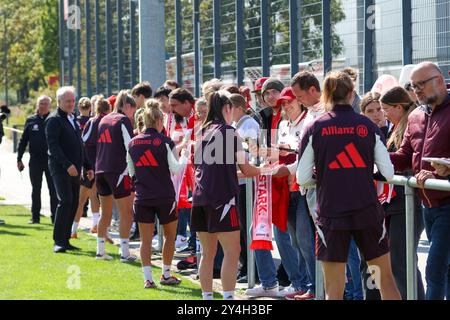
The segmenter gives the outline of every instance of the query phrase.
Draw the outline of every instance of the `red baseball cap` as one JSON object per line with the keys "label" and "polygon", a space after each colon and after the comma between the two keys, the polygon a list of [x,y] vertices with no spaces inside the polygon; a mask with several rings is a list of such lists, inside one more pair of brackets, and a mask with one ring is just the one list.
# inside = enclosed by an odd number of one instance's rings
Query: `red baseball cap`
{"label": "red baseball cap", "polygon": [[256,81],[254,85],[255,88],[253,92],[260,92],[262,90],[264,83],[270,78],[266,77],[262,77],[257,80]]}
{"label": "red baseball cap", "polygon": [[117,97],[114,95],[110,97],[107,100],[110,104],[113,109],[114,109]]}
{"label": "red baseball cap", "polygon": [[282,103],[286,101],[289,102],[293,101],[297,99],[293,92],[291,87],[287,87],[283,89],[280,95],[280,97],[277,101],[277,107],[279,107],[283,104]]}

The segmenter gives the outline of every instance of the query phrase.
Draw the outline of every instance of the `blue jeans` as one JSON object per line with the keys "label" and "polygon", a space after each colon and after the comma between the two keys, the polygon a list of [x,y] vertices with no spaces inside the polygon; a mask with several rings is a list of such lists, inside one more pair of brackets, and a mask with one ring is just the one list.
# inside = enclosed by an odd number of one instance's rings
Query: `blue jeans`
{"label": "blue jeans", "polygon": [[[301,288],[302,284],[302,275],[299,266],[298,256],[295,250],[292,246],[290,237],[287,232],[283,232],[274,225],[274,235],[283,265],[294,288]],[[259,278],[263,287],[268,288],[278,285],[277,270],[270,250],[255,250],[255,257]]]}
{"label": "blue jeans", "polygon": [[304,284],[305,280],[305,273],[304,268],[300,268],[299,258],[297,250],[292,246],[291,238],[288,232],[283,232],[274,225],[274,235],[280,255],[282,263],[285,269],[290,281],[292,285],[295,289],[301,289]]}
{"label": "blue jeans", "polygon": [[314,229],[307,204],[306,197],[301,195],[300,192],[291,192],[290,195],[289,214],[288,219],[288,229],[291,236],[292,246],[298,253],[301,271],[302,274],[307,275],[305,280],[300,288],[303,291],[310,291],[315,294],[315,265],[316,261],[315,254]]}
{"label": "blue jeans", "polygon": [[426,279],[427,285],[426,300],[443,300],[447,295],[447,299],[450,299],[449,267],[450,259],[450,205],[440,207],[432,208],[423,207],[423,211],[425,228],[430,244],[430,248],[427,260],[426,271]]}
{"label": "blue jeans", "polygon": [[190,217],[191,209],[187,209],[186,208],[182,209],[179,209],[178,214],[178,218],[177,235],[183,236],[183,237],[187,238],[187,227],[189,223],[190,225]]}
{"label": "blue jeans", "polygon": [[347,297],[353,300],[364,300],[364,295],[362,285],[361,275],[360,268],[361,261],[355,241],[352,239],[350,246],[349,255],[347,265],[347,275],[350,274],[351,280],[346,285],[345,293]]}

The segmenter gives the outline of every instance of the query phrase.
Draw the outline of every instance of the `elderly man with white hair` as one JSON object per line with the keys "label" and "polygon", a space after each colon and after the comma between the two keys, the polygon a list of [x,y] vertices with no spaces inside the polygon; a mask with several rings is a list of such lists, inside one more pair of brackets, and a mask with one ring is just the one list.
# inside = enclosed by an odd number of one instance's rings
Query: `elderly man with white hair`
{"label": "elderly man with white hair", "polygon": [[23,134],[19,143],[18,150],[17,167],[20,172],[24,170],[25,167],[22,161],[27,145],[29,146],[30,159],[29,164],[29,173],[32,186],[32,218],[29,223],[32,224],[40,224],[41,196],[41,191],[43,176],[45,174],[50,195],[51,209],[51,217],[53,223],[56,210],[57,202],[57,196],[48,166],[47,143],[45,133],[45,122],[49,115],[52,101],[50,97],[43,95],[38,98],[37,103],[36,114],[29,117],[26,121]]}
{"label": "elderly man with white hair", "polygon": [[45,133],[47,138],[50,173],[53,179],[58,198],[58,203],[55,220],[53,237],[54,241],[54,253],[61,253],[78,249],[70,244],[71,228],[76,212],[78,206],[80,185],[80,175],[82,168],[87,171],[90,180],[94,179],[94,172],[92,171],[89,163],[84,156],[83,145],[81,137],[81,131],[73,114],[75,107],[75,90],[71,87],[62,87],[57,92],[57,110],[50,115],[46,121]]}

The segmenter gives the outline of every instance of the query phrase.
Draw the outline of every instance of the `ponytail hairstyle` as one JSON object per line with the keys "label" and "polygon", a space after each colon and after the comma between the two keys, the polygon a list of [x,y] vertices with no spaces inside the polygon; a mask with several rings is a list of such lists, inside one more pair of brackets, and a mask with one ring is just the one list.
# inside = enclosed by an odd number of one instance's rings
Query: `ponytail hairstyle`
{"label": "ponytail hairstyle", "polygon": [[325,79],[323,85],[323,90],[322,101],[324,105],[326,110],[329,111],[337,104],[348,103],[347,99],[348,95],[354,91],[354,85],[349,75],[341,71],[337,72],[333,72],[328,74]]}
{"label": "ponytail hairstyle", "polygon": [[248,108],[247,107],[247,102],[243,96],[239,94],[231,94],[229,98],[230,101],[232,105],[232,107],[241,109],[246,115],[250,115],[252,114],[252,110]]}
{"label": "ponytail hairstyle", "polygon": [[229,98],[230,95],[228,91],[220,90],[216,92],[211,92],[208,96],[207,102],[208,104],[208,113],[202,128],[203,129],[207,128],[213,121],[217,121],[222,123],[226,122],[224,118],[222,113],[223,109],[226,105],[233,106]]}
{"label": "ponytail hairstyle", "polygon": [[136,107],[136,103],[134,99],[131,95],[127,90],[123,90],[121,91],[120,91],[117,97],[116,102],[114,108],[114,112],[119,113],[123,113],[123,110],[126,104],[130,104],[134,109]]}
{"label": "ponytail hairstyle", "polygon": [[403,140],[403,136],[407,126],[408,117],[411,112],[417,107],[416,103],[411,99],[408,93],[404,88],[398,86],[391,89],[384,94],[381,98],[380,102],[392,106],[396,106],[401,105],[404,111],[404,113],[400,121],[395,128],[387,143],[387,148],[394,148],[399,149]]}
{"label": "ponytail hairstyle", "polygon": [[84,97],[80,99],[78,103],[78,107],[80,110],[87,111],[91,109],[92,107],[91,103],[91,99],[86,97]]}
{"label": "ponytail hairstyle", "polygon": [[106,114],[110,112],[111,110],[111,106],[108,100],[102,96],[98,98],[97,99],[95,103],[95,111],[97,115],[102,114]]}
{"label": "ponytail hairstyle", "polygon": [[138,124],[137,124],[139,132],[143,132],[147,129],[152,128],[157,129],[157,125],[158,121],[163,119],[163,114],[160,108],[160,102],[155,99],[148,99],[145,104],[144,110],[138,117]]}

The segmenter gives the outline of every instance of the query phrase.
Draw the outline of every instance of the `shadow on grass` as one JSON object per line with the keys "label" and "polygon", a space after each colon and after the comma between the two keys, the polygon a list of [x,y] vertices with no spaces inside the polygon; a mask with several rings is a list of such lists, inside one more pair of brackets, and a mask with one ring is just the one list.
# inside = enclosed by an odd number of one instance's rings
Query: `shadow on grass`
{"label": "shadow on grass", "polygon": [[47,228],[43,225],[35,225],[37,224],[31,225],[26,224],[22,225],[18,225],[6,224],[1,227],[3,227],[9,229],[21,229],[28,230],[26,229],[44,230],[49,230],[49,228]]}
{"label": "shadow on grass", "polygon": [[17,236],[30,236],[27,234],[17,232],[13,232],[5,230],[3,230],[3,227],[6,227],[4,226],[0,226],[0,235],[4,235]]}
{"label": "shadow on grass", "polygon": [[[202,294],[202,292],[200,288],[199,289],[195,289],[187,287],[184,287],[183,284],[182,284],[175,286],[170,286],[158,284],[158,289],[168,293],[175,294],[180,294],[179,289],[186,291],[188,294],[192,295],[201,296]],[[189,280],[184,280],[183,278],[183,281],[187,281]]]}

